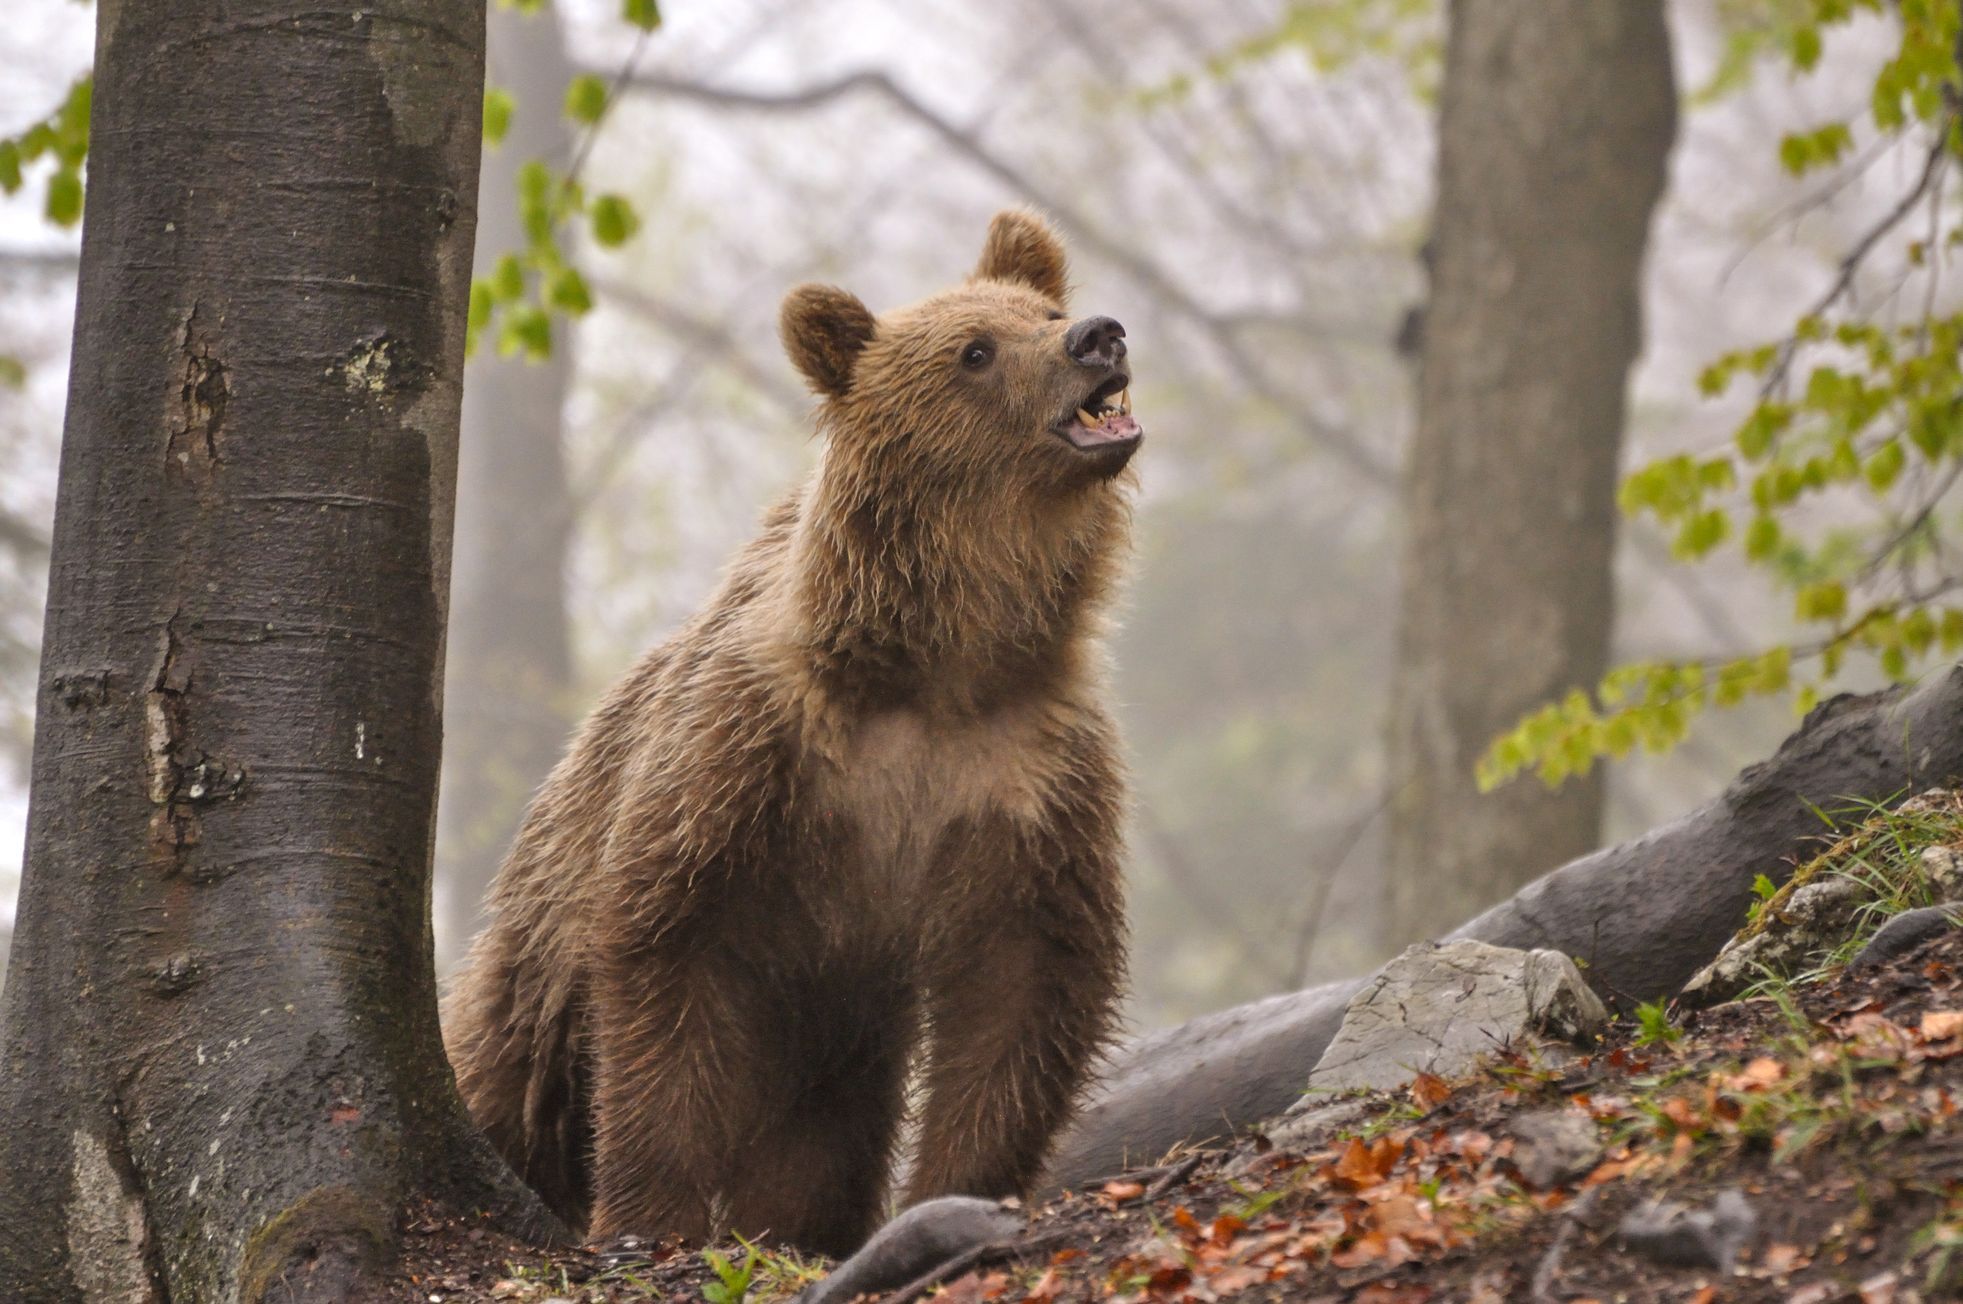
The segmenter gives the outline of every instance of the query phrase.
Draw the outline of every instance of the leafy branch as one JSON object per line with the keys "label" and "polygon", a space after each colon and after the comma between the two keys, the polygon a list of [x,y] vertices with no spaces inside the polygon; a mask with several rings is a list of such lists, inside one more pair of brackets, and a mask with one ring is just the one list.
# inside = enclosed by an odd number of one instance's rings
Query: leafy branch
{"label": "leafy branch", "polygon": [[[1963,238],[1947,188],[1963,149],[1963,20],[1953,0],[1901,0],[1889,8],[1898,23],[1899,45],[1877,74],[1866,113],[1881,141],[1918,147],[1923,159],[1912,184],[1848,246],[1826,288],[1779,339],[1717,357],[1700,376],[1701,391],[1715,398],[1741,379],[1756,378],[1756,398],[1727,446],[1707,455],[1685,453],[1657,460],[1627,476],[1619,496],[1624,514],[1650,517],[1670,533],[1676,556],[1693,562],[1733,543],[1774,588],[1792,592],[1794,620],[1820,634],[1726,658],[1659,660],[1618,667],[1593,688],[1539,707],[1491,745],[1478,764],[1479,783],[1489,789],[1530,768],[1550,786],[1637,746],[1661,752],[1681,741],[1697,715],[1756,697],[1788,696],[1803,712],[1856,663],[1899,681],[1917,673],[1933,656],[1963,652],[1963,608],[1942,601],[1963,584],[1952,568],[1952,534],[1963,522],[1944,508],[1963,470],[1963,313],[1938,312],[1940,277]],[[1822,58],[1823,32],[1865,10],[1883,12],[1882,0],[1786,0],[1774,8],[1781,50],[1802,70]],[[1830,122],[1783,137],[1778,157],[1796,175],[1837,164],[1855,149],[1852,123]],[[1879,303],[1863,308],[1859,289],[1881,250],[1900,246],[1901,261]],[[1916,310],[1899,309],[1901,291],[1920,277],[1924,292]],[[1920,211],[1928,214],[1928,230],[1903,242],[1903,227]],[[1849,526],[1849,506],[1866,503],[1869,521]],[[1810,526],[1800,519],[1803,506],[1829,508]]]}

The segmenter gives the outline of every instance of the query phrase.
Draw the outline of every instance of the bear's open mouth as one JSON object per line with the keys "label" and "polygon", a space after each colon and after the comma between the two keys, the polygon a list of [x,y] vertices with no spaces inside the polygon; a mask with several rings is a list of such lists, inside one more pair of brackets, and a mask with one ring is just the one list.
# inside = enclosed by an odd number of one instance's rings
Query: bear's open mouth
{"label": "bear's open mouth", "polygon": [[1128,374],[1118,371],[1100,384],[1074,409],[1053,425],[1052,430],[1081,451],[1093,451],[1136,444],[1142,436],[1142,427],[1131,415]]}

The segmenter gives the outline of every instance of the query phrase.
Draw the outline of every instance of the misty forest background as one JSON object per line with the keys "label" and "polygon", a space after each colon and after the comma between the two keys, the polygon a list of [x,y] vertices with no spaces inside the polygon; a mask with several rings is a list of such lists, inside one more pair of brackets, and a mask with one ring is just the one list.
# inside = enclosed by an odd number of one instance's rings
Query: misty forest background
{"label": "misty forest background", "polygon": [[[1137,779],[1133,842],[1134,1022],[1145,1027],[1362,968],[1409,939],[1412,921],[1386,906],[1390,858],[1436,844],[1440,892],[1485,904],[1586,846],[1630,836],[1706,799],[1793,726],[1788,702],[1762,701],[1705,720],[1671,753],[1612,762],[1603,786],[1569,786],[1541,832],[1475,866],[1454,865],[1417,777],[1386,750],[1400,677],[1453,678],[1458,652],[1539,665],[1546,635],[1496,605],[1420,668],[1398,662],[1402,550],[1411,536],[1402,466],[1417,423],[1417,360],[1424,346],[1443,16],[1422,0],[1279,5],[1274,0],[951,3],[947,1],[674,0],[640,44],[613,0],[563,0],[541,14],[495,13],[488,76],[515,106],[507,136],[485,156],[479,267],[524,243],[514,194],[521,165],[542,157],[630,200],[641,229],[617,248],[569,244],[594,303],[539,361],[480,346],[468,372],[436,890],[439,969],[455,960],[521,806],[599,691],[693,610],[768,503],[809,464],[808,400],[776,346],[777,300],[795,281],[836,280],[884,309],[961,275],[992,211],[1026,201],[1050,213],[1072,243],[1078,308],[1125,322],[1138,372],[1133,395],[1146,426],[1135,577],[1116,644],[1117,691]],[[1837,163],[1795,176],[1778,155],[1783,133],[1858,114],[1895,42],[1886,16],[1857,18],[1808,72],[1739,36],[1782,5],[1680,0],[1666,7],[1679,116],[1641,268],[1641,354],[1629,379],[1626,426],[1576,430],[1566,447],[1519,449],[1529,479],[1560,474],[1547,458],[1608,459],[1624,468],[1728,441],[1754,394],[1700,392],[1699,373],[1723,351],[1775,337],[1833,283],[1848,249],[1911,188],[1924,160],[1914,144],[1857,138]],[[76,231],[47,221],[43,187],[26,185],[0,211],[0,766],[0,904],[17,886],[39,631],[74,299]],[[1685,566],[1653,522],[1601,516],[1590,528],[1615,532],[1609,659],[1741,655],[1792,637],[1793,604],[1731,551]],[[88,66],[94,12],[69,0],[14,0],[0,35],[0,137],[39,120]],[[597,132],[560,113],[570,77],[593,71],[619,92]],[[1500,704],[1481,745],[1525,710],[1601,674],[1583,655],[1573,676]],[[1549,213],[1585,236],[1592,216]],[[1482,432],[1503,459],[1513,430]]]}

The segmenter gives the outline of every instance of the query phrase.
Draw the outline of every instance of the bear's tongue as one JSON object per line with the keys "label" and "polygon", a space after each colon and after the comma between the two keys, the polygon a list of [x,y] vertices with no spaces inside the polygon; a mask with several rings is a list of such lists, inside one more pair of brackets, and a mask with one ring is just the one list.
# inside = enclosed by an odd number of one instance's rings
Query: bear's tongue
{"label": "bear's tongue", "polygon": [[1073,441],[1081,448],[1128,440],[1137,437],[1142,430],[1139,424],[1129,413],[1113,408],[1098,414],[1093,423],[1086,422],[1081,412],[1071,433]]}

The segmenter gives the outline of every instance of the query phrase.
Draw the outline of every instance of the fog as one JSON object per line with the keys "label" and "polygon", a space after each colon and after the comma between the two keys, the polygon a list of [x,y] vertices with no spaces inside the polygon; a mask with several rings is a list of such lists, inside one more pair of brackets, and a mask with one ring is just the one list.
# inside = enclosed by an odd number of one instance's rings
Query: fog
{"label": "fog", "polygon": [[[811,463],[810,403],[776,344],[777,301],[797,281],[832,280],[882,311],[965,276],[992,212],[1026,202],[1049,214],[1072,245],[1076,312],[1111,314],[1126,325],[1145,430],[1131,580],[1115,642],[1116,692],[1135,779],[1130,862],[1135,1026],[1149,1026],[1364,967],[1378,957],[1387,772],[1383,739],[1394,649],[1400,464],[1413,419],[1413,371],[1398,334],[1427,291],[1421,252],[1431,220],[1439,17],[1398,18],[1389,45],[1319,61],[1298,45],[1260,52],[1287,6],[1253,2],[937,3],[669,0],[664,26],[639,48],[609,2],[571,0],[533,23],[559,23],[570,60],[626,87],[581,164],[587,185],[629,195],[644,225],[621,250],[579,250],[598,307],[559,342],[572,367],[562,432],[572,523],[562,589],[574,656],[570,700],[548,704],[568,728],[642,650],[687,618],[766,506]],[[1747,396],[1701,397],[1696,374],[1720,350],[1775,337],[1824,286],[1862,223],[1898,196],[1919,160],[1864,148],[1842,169],[1794,180],[1776,159],[1780,133],[1859,108],[1888,41],[1879,21],[1842,33],[1811,76],[1767,60],[1722,94],[1706,94],[1725,49],[1720,0],[1679,0],[1669,10],[1683,113],[1643,271],[1643,350],[1633,375],[1623,464],[1726,440]],[[19,868],[39,626],[73,303],[75,234],[47,226],[31,183],[0,207],[0,354],[22,362],[25,382],[0,397],[0,569],[0,897],[10,901]],[[1616,656],[1740,653],[1786,636],[1789,606],[1731,556],[1684,568],[1647,526],[1624,521],[1617,552]],[[1709,797],[1792,725],[1776,704],[1715,715],[1673,754],[1616,761],[1610,771],[1605,837],[1629,837]],[[14,0],[0,43],[0,136],[43,115],[87,64],[92,10],[63,0]],[[494,53],[492,82],[515,81],[509,50]],[[1413,6],[1349,4],[1366,16]]]}

